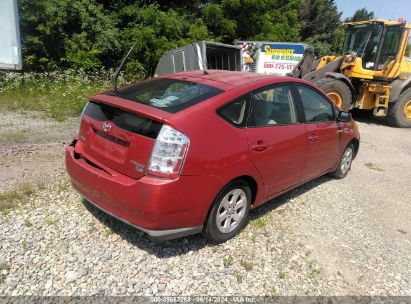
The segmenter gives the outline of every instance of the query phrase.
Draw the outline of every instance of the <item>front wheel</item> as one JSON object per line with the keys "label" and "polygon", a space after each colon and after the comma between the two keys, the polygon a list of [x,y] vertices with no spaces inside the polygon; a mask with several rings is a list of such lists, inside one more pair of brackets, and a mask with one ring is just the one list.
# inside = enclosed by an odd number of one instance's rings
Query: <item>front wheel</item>
{"label": "front wheel", "polygon": [[249,186],[244,180],[236,180],[224,188],[219,194],[214,201],[205,226],[204,233],[207,238],[218,243],[224,242],[233,237],[241,230],[245,227],[248,221],[249,213],[251,202],[251,191]]}
{"label": "front wheel", "polygon": [[332,176],[338,179],[341,179],[345,177],[348,173],[351,168],[352,163],[354,156],[354,146],[350,143],[345,150],[342,156],[339,164],[337,168],[334,172],[331,173]]}

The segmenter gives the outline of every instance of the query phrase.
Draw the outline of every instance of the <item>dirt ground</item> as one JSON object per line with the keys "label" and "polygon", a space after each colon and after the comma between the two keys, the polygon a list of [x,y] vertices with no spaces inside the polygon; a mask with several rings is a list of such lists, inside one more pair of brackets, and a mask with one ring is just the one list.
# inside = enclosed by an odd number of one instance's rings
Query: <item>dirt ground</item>
{"label": "dirt ground", "polygon": [[[63,123],[45,119],[41,113],[0,113],[0,194],[9,191],[23,182],[34,184],[34,191],[28,205],[0,218],[0,265],[10,265],[0,270],[0,295],[15,294],[56,294],[60,295],[101,293],[103,285],[105,294],[136,295],[162,294],[166,295],[193,294],[316,295],[411,295],[411,129],[397,129],[375,121],[359,118],[361,137],[360,151],[347,178],[340,180],[322,177],[268,203],[253,212],[250,224],[237,238],[219,246],[212,246],[198,235],[158,245],[153,244],[142,234],[120,223],[113,224],[111,219],[86,205],[68,184],[64,166],[64,148],[77,132],[78,119],[72,119]],[[40,181],[51,186],[42,191],[35,185]],[[254,264],[245,260],[252,255]],[[206,270],[207,280],[200,274]],[[128,277],[123,274],[126,267]]]}

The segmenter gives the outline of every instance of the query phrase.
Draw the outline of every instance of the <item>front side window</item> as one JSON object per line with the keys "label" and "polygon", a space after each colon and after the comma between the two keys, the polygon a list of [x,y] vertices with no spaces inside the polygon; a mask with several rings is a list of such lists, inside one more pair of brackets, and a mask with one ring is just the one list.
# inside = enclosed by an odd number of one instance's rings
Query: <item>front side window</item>
{"label": "front side window", "polygon": [[122,98],[158,108],[171,113],[176,113],[189,107],[195,104],[217,95],[224,91],[217,88],[193,82],[174,79],[160,78],[141,82],[119,90],[118,93],[109,93],[108,95],[121,97]]}
{"label": "front side window", "polygon": [[310,88],[303,86],[298,86],[298,91],[301,99],[306,120],[307,123],[315,123],[333,121],[334,117],[333,108],[330,102],[326,99],[319,93]]}
{"label": "front side window", "polygon": [[249,125],[252,126],[259,126],[282,125],[294,124],[298,123],[298,117],[296,107],[292,93],[291,86],[285,85],[277,85],[259,91],[253,94],[251,106],[251,115]]}

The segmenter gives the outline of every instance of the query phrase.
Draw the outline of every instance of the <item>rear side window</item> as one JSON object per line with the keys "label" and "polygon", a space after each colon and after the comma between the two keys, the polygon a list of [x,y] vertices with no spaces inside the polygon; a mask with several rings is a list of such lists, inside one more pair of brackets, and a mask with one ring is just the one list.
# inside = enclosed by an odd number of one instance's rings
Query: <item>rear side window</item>
{"label": "rear side window", "polygon": [[200,102],[224,92],[217,88],[193,82],[173,79],[161,78],[159,79],[153,79],[142,82],[119,90],[117,94],[113,93],[109,93],[108,95],[121,97],[122,98],[158,108],[171,113],[176,113]]}
{"label": "rear side window", "polygon": [[235,126],[240,127],[244,126],[247,118],[247,113],[246,108],[247,102],[245,97],[241,97],[237,99],[224,106],[220,109],[218,110],[218,114],[225,120]]}
{"label": "rear side window", "polygon": [[305,117],[307,123],[324,122],[333,121],[334,119],[333,108],[330,102],[326,99],[319,93],[310,88],[303,86],[298,86],[298,90],[303,106]]}

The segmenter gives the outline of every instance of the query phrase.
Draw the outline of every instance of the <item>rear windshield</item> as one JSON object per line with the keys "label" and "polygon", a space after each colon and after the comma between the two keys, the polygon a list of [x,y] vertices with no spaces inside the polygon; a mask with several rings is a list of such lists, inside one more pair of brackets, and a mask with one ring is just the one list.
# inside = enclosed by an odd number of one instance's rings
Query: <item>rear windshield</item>
{"label": "rear windshield", "polygon": [[173,79],[162,78],[145,81],[119,90],[117,94],[113,93],[107,95],[116,96],[155,107],[171,113],[176,113],[202,101],[217,95],[224,91],[217,88],[193,82]]}

